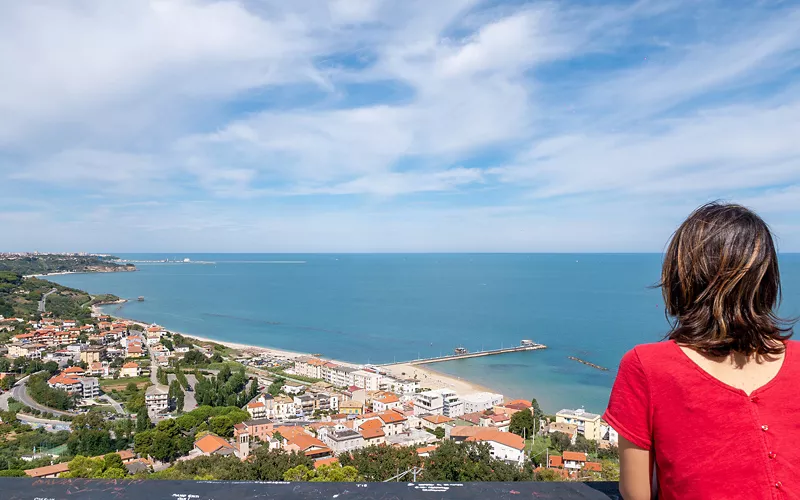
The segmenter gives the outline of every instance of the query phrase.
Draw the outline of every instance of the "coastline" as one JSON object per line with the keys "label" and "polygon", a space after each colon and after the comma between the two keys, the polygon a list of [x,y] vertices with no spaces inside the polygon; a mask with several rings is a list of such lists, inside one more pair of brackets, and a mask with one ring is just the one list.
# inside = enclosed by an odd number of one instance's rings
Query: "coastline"
{"label": "coastline", "polygon": [[[433,389],[451,389],[463,395],[481,392],[503,393],[468,380],[443,373],[430,368],[426,365],[411,365],[402,363],[381,367],[393,376],[404,378],[415,378],[426,387]],[[278,359],[292,360],[299,357],[313,355],[309,353],[220,340],[168,329],[172,332],[199,342],[215,343],[238,351],[256,356],[265,354]],[[126,298],[119,301],[102,304],[96,304],[91,307],[93,312],[109,316],[116,319],[134,322],[146,328],[150,324],[140,320],[118,316],[104,312],[99,308],[104,305],[113,305],[127,302]],[[322,356],[322,358],[337,364],[354,368],[362,366],[364,364],[355,363],[333,359]],[[504,399],[509,400],[509,396],[504,394]]]}

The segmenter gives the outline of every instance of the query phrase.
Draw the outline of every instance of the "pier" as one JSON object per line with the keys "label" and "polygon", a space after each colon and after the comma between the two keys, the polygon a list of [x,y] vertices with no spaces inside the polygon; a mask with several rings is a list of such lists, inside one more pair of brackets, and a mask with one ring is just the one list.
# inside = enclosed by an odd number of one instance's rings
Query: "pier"
{"label": "pier", "polygon": [[608,371],[609,369],[605,367],[598,365],[595,364],[573,356],[568,356],[568,359],[579,362],[580,363],[593,368],[603,371]]}
{"label": "pier", "polygon": [[409,361],[396,363],[388,363],[381,366],[389,366],[399,364],[418,365],[472,358],[518,352],[531,351],[545,349],[546,345],[531,343],[525,345],[489,350],[485,350],[468,353],[447,355],[435,357],[417,359]]}

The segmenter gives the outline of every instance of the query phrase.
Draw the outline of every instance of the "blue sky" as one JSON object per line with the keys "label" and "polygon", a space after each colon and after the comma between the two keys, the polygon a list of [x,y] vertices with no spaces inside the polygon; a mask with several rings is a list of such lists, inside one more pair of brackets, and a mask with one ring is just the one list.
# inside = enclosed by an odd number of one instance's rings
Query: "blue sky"
{"label": "blue sky", "polygon": [[781,251],[800,251],[800,3],[789,1],[611,1],[341,0],[335,1],[39,0],[0,3],[0,184],[0,250],[335,252],[365,251],[661,251],[675,226],[697,205],[713,199],[733,200],[757,209],[775,230]]}

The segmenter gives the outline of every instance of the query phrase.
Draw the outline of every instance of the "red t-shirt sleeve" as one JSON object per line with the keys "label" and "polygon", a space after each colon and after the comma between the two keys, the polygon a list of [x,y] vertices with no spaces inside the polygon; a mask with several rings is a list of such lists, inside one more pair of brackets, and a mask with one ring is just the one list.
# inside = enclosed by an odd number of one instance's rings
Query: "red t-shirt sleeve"
{"label": "red t-shirt sleeve", "polygon": [[610,397],[608,407],[602,418],[622,436],[639,447],[649,450],[652,444],[651,407],[649,385],[640,360],[635,349],[625,354],[620,363],[619,370]]}

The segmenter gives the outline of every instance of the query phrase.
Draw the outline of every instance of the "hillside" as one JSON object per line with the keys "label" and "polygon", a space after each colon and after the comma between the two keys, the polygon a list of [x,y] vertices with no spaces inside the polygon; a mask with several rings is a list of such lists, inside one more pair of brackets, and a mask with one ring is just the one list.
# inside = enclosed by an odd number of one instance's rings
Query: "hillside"
{"label": "hillside", "polygon": [[10,271],[24,276],[71,272],[117,272],[136,271],[135,265],[130,264],[121,264],[114,262],[117,257],[109,256],[66,254],[48,254],[44,255],[34,254],[0,254],[0,271]]}

